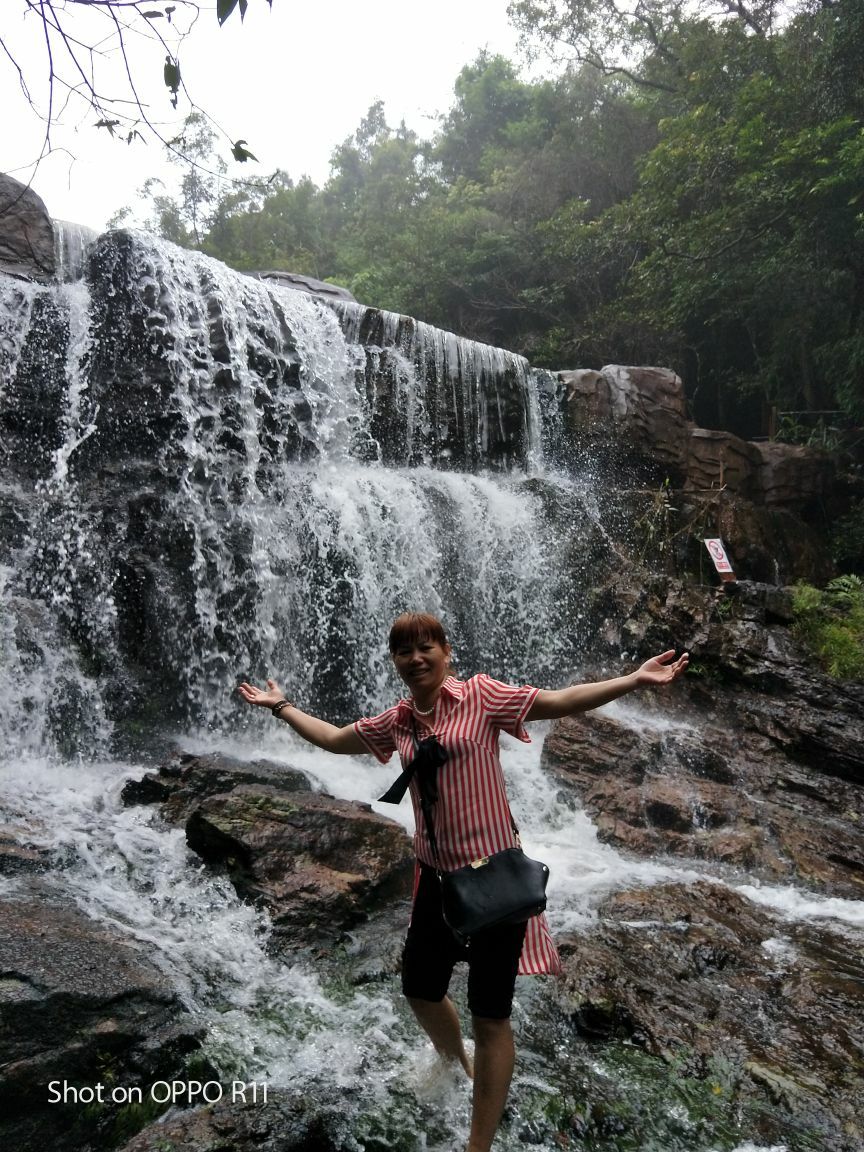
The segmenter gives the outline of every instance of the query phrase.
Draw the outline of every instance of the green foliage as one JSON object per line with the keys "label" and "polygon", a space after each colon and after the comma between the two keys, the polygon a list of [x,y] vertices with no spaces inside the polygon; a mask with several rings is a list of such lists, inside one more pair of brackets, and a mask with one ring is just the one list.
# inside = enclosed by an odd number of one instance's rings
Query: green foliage
{"label": "green foliage", "polygon": [[834,578],[823,591],[805,583],[796,586],[793,599],[794,632],[818,657],[822,665],[831,676],[847,680],[864,680],[864,579],[850,574]]}
{"label": "green foliage", "polygon": [[832,537],[833,542],[832,553],[836,565],[846,571],[864,575],[864,499],[859,498],[845,516],[839,518],[834,526]]}

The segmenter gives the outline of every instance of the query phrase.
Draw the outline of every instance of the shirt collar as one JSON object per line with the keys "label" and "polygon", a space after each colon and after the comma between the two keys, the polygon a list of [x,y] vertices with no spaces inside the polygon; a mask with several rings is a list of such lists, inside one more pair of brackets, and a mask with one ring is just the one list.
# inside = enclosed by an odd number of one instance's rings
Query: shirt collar
{"label": "shirt collar", "polygon": [[[445,694],[458,701],[462,699],[464,692],[464,682],[451,675],[447,677],[440,687],[439,699],[441,694]],[[410,697],[403,697],[399,702],[405,709],[410,710]]]}

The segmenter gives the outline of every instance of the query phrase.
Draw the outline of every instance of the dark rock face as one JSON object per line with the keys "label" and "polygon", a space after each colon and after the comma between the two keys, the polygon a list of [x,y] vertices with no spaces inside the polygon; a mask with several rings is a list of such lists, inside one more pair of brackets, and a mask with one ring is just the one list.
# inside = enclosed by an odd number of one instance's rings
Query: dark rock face
{"label": "dark rock face", "polygon": [[54,228],[44,203],[36,193],[10,176],[0,173],[0,272],[24,278],[45,281],[52,279],[55,272],[55,251]]}
{"label": "dark rock face", "polygon": [[743,580],[780,584],[801,580],[822,584],[834,575],[834,563],[826,545],[824,516],[804,520],[794,508],[775,506],[769,507],[718,489],[714,492],[683,492],[674,496],[678,511],[675,524],[687,539],[686,554],[681,560],[689,571],[701,574],[703,583],[709,580],[714,567],[702,543],[705,536],[718,536],[722,538],[729,558],[738,577]]}
{"label": "dark rock face", "polygon": [[274,946],[287,949],[306,948],[335,940],[391,899],[404,899],[410,894],[413,871],[413,850],[403,827],[373,812],[369,805],[338,800],[328,795],[310,791],[304,774],[263,762],[247,764],[217,755],[199,757],[181,754],[139,782],[130,782],[123,791],[126,803],[161,802],[167,819],[185,823],[188,845],[209,864],[226,870],[239,894],[268,908],[274,923]]}
{"label": "dark rock face", "polygon": [[52,466],[52,454],[59,448],[63,438],[62,422],[66,400],[65,361],[57,352],[69,339],[68,322],[51,294],[23,283],[13,285],[12,307],[29,314],[30,324],[13,374],[4,363],[4,350],[0,348],[0,378],[3,382],[3,401],[0,407],[0,432],[10,458],[15,460],[19,476],[31,485],[47,476]]}
{"label": "dark rock face", "polygon": [[327,1107],[312,1099],[270,1090],[266,1103],[237,1103],[224,1101],[214,1106],[175,1116],[147,1128],[122,1147],[118,1152],[164,1152],[169,1148],[183,1149],[187,1152],[222,1149],[240,1152],[253,1149],[257,1152],[340,1152],[356,1146],[344,1130],[344,1123],[335,1104]]}
{"label": "dark rock face", "polygon": [[736,1082],[739,1106],[752,1105],[759,1138],[772,1143],[795,1133],[815,1141],[802,1146],[857,1152],[864,1137],[859,1111],[864,1025],[860,1008],[864,962],[844,939],[823,928],[783,922],[727,888],[705,882],[618,893],[601,905],[598,925],[590,935],[559,940],[564,974],[553,995],[582,1035],[593,1040],[625,1039],[666,1060],[678,1062],[688,1075],[711,1075],[707,1062],[721,1054]]}
{"label": "dark rock face", "polygon": [[823,892],[852,899],[864,897],[864,831],[860,789],[864,776],[864,686],[835,683],[815,670],[790,633],[791,601],[774,588],[740,585],[735,593],[717,592],[712,599],[673,583],[657,582],[630,599],[619,642],[647,653],[666,649],[671,634],[691,653],[691,671],[672,693],[631,697],[618,715],[586,714],[559,722],[543,749],[546,763],[575,786],[604,839],[641,854],[667,853],[718,861],[745,868],[766,879],[791,880]]}
{"label": "dark rock face", "polygon": [[89,1085],[109,1080],[115,1069],[122,1067],[124,1084],[148,1084],[154,1079],[172,1079],[182,1071],[186,1057],[200,1045],[199,1028],[186,1016],[164,976],[148,962],[144,953],[113,929],[92,921],[72,907],[31,886],[27,898],[0,902],[0,1029],[3,1039],[3,1063],[0,1069],[0,1138],[5,1148],[32,1149],[65,1145],[70,1125],[82,1127],[71,1146],[108,1139],[116,1110],[109,1105],[86,1116],[80,1107],[49,1102],[48,1084],[53,1080]]}

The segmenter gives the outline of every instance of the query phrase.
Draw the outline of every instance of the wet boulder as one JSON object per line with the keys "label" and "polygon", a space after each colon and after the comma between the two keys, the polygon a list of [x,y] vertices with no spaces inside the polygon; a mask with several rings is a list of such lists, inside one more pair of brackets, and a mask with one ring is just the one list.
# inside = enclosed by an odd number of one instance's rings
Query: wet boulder
{"label": "wet boulder", "polygon": [[145,774],[141,779],[127,781],[120,796],[125,805],[161,803],[163,815],[173,823],[183,823],[200,801],[209,796],[230,792],[240,785],[269,784],[285,793],[311,789],[312,782],[304,772],[267,760],[245,761],[219,753],[197,754],[174,750],[156,771]]}
{"label": "wet boulder", "polygon": [[173,823],[185,823],[188,846],[212,867],[225,870],[240,895],[267,909],[275,925],[271,942],[276,949],[318,946],[342,937],[345,930],[359,926],[392,898],[405,899],[410,895],[413,872],[413,849],[402,826],[374,812],[369,804],[343,801],[312,789],[304,772],[269,761],[244,762],[221,754],[196,755],[177,751],[158,770],[126,785],[122,794],[125,804],[160,802],[163,815]]}
{"label": "wet boulder", "polygon": [[24,873],[35,873],[47,871],[55,865],[54,852],[43,844],[34,842],[27,828],[8,823],[0,829],[0,876]]}
{"label": "wet boulder", "polygon": [[0,903],[0,1033],[3,1042],[0,1063],[0,1142],[7,1148],[81,1147],[106,1140],[119,1112],[107,1098],[102,1106],[84,1107],[69,1094],[65,1105],[48,1091],[51,1084],[62,1093],[64,1081],[73,1086],[110,1085],[121,1071],[123,1086],[143,1085],[181,1075],[186,1059],[200,1044],[203,1029],[187,1015],[169,982],[134,942],[114,929],[92,920],[46,888],[31,885],[20,900],[13,893]]}
{"label": "wet boulder", "polygon": [[410,891],[414,860],[409,839],[400,825],[373,812],[369,805],[338,800],[320,793],[302,792],[285,793],[270,785],[239,785],[229,793],[208,797],[191,814],[186,825],[188,845],[208,863],[225,867],[239,894],[265,906],[271,914],[277,934],[288,945],[331,940],[392,897],[406,897]]}
{"label": "wet boulder", "polygon": [[308,1095],[270,1089],[266,1101],[237,1102],[226,1099],[213,1106],[171,1116],[146,1128],[121,1148],[118,1152],[163,1152],[167,1149],[182,1149],[186,1152],[213,1152],[216,1148],[235,1152],[342,1152],[357,1146],[345,1130],[344,1105],[326,1104]]}
{"label": "wet boulder", "polygon": [[624,1040],[680,1068],[683,1075],[717,1078],[717,1092],[729,1091],[765,1143],[774,1143],[794,1132],[813,1141],[809,1146],[856,1152],[864,1136],[858,1114],[864,1038],[859,996],[864,969],[860,953],[841,936],[820,925],[784,921],[781,916],[759,907],[729,887],[701,881],[615,893],[600,906],[598,923],[589,934],[559,939],[564,971],[552,994],[581,1036],[597,1042]]}

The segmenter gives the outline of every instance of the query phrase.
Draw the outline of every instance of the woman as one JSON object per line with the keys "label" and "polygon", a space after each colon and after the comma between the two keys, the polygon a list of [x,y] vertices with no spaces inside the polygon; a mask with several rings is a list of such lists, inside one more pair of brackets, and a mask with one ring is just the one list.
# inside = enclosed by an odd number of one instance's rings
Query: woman
{"label": "woman", "polygon": [[[440,621],[428,613],[406,613],[395,620],[388,645],[396,670],[411,694],[380,715],[338,727],[303,712],[283,696],[275,681],[268,680],[266,691],[244,682],[238,691],[249,704],[269,708],[308,742],[334,753],[375,755],[383,763],[397,750],[404,766],[412,762],[416,741],[434,733],[448,757],[438,768],[432,817],[436,844],[431,844],[421,806],[420,786],[416,778],[409,785],[417,823],[414,844],[418,865],[413,908],[403,955],[402,988],[417,1018],[443,1058],[459,1062],[474,1083],[469,1152],[489,1152],[506,1103],[515,1057],[510,1018],[516,975],[554,973],[561,967],[543,915],[524,924],[495,927],[473,936],[467,948],[458,943],[442,917],[435,848],[442,867],[448,871],[517,843],[505,790],[498,748],[500,730],[529,742],[524,722],[561,718],[601,706],[641,686],[669,684],[685,671],[689,656],[668,651],[644,663],[636,672],[605,681],[576,685],[556,691],[506,685],[481,674],[462,682],[451,674],[451,649]],[[475,1041],[473,1069],[464,1048],[458,1016],[446,990],[456,961],[466,960],[469,966],[468,997]]]}

